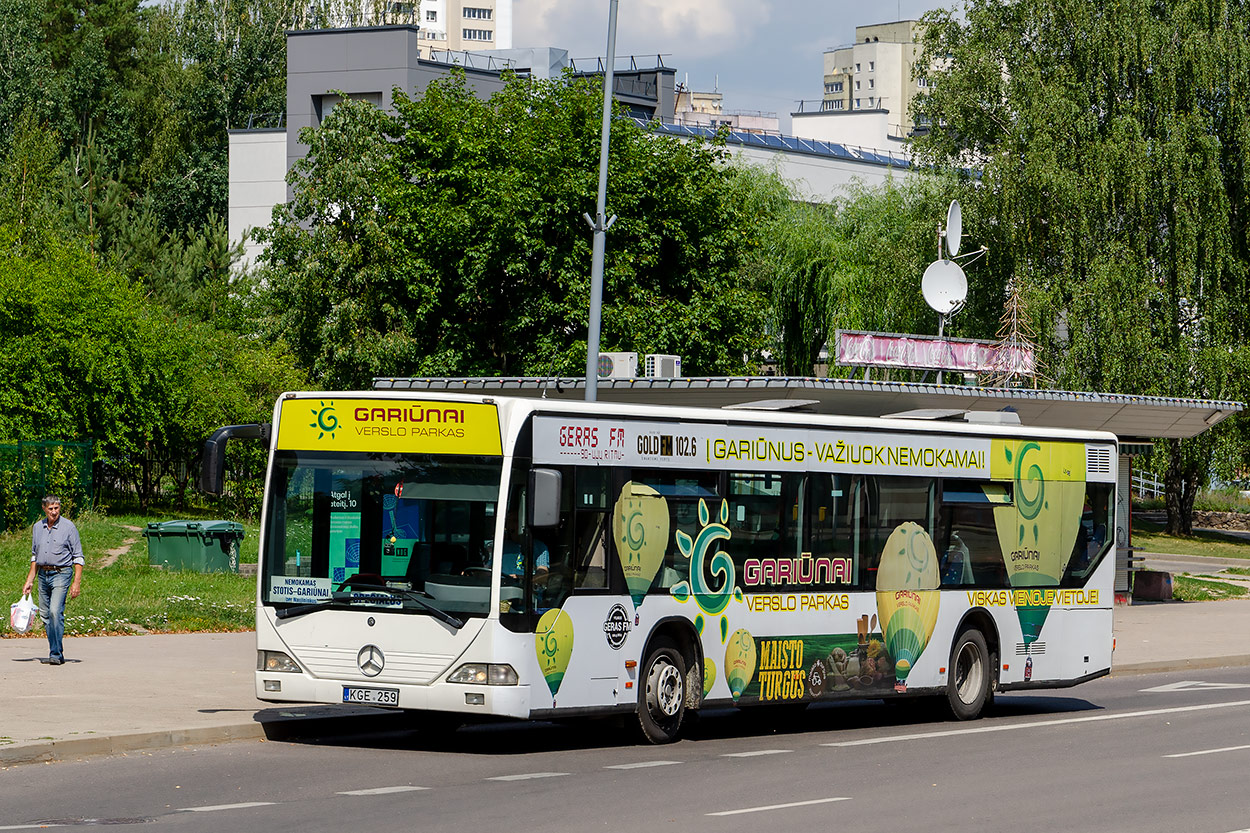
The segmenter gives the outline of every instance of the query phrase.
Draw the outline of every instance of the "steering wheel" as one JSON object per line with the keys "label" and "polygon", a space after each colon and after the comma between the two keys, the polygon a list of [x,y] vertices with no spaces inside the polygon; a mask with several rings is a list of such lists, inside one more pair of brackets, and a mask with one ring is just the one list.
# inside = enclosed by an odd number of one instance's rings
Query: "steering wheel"
{"label": "steering wheel", "polygon": [[491,574],[491,568],[476,566],[469,566],[463,571],[463,575],[468,576],[479,576],[488,578]]}

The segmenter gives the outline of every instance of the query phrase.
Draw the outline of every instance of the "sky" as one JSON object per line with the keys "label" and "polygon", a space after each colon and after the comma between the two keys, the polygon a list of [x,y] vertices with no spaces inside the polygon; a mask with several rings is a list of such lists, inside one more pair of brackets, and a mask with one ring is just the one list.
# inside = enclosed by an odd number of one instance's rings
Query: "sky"
{"label": "sky", "polygon": [[[928,9],[949,5],[941,0],[747,0],[620,0],[616,55],[661,56],[664,64],[677,70],[676,80],[696,91],[721,91],[724,111],[775,111],[785,129],[799,100],[818,101],[823,95],[823,54],[827,49],[853,43],[855,26],[918,18]],[[608,0],[514,0],[513,44],[517,47],[548,46],[566,49],[572,59],[601,57],[606,54]]]}

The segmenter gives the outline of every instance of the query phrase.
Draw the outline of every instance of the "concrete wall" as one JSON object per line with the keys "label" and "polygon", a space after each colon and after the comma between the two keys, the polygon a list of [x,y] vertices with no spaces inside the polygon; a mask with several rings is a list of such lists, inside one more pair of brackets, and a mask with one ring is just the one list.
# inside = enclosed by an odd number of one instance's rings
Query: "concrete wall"
{"label": "concrete wall", "polygon": [[792,114],[792,134],[797,137],[844,144],[867,148],[887,150],[892,148],[887,136],[887,128],[891,114],[884,110],[861,110],[852,112],[834,111]]}
{"label": "concrete wall", "polygon": [[[319,126],[325,115],[323,104],[334,100],[324,98],[339,89],[352,98],[367,98],[379,101],[382,108],[393,112],[393,89],[397,87],[415,97],[421,96],[431,82],[447,75],[447,64],[420,60],[418,56],[418,29],[409,25],[355,29],[320,30],[288,33],[287,112],[288,116],[287,169],[307,153],[307,147],[298,141],[298,132],[305,127]],[[504,88],[499,73],[464,67],[469,88],[484,98]]]}
{"label": "concrete wall", "polygon": [[881,184],[891,178],[901,178],[909,172],[905,169],[801,153],[780,151],[767,148],[730,145],[730,152],[741,162],[752,165],[775,168],[782,177],[794,184],[801,197],[814,202],[827,202],[845,193],[847,186],[856,181],[872,186]]}
{"label": "concrete wall", "polygon": [[[241,241],[249,229],[268,225],[271,221],[273,207],[287,199],[287,187],[285,181],[287,144],[285,129],[254,131],[230,131],[229,138],[228,187],[229,191],[228,226],[229,238],[232,244]],[[247,242],[242,266],[251,266],[262,248],[253,242]]]}

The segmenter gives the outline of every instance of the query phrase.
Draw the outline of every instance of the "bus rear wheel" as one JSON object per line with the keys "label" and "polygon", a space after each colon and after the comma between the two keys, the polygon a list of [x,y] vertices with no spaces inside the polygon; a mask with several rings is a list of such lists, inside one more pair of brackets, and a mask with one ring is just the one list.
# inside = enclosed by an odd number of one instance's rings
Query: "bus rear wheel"
{"label": "bus rear wheel", "polygon": [[954,643],[951,654],[947,684],[947,701],[952,715],[958,720],[970,720],[978,717],[990,698],[993,677],[990,665],[990,656],[984,636],[979,630],[972,628],[960,633]]}
{"label": "bus rear wheel", "polygon": [[638,714],[640,730],[648,742],[657,744],[673,742],[677,738],[685,716],[685,695],[686,663],[678,647],[668,640],[657,640],[650,649],[643,667],[642,683],[639,693]]}

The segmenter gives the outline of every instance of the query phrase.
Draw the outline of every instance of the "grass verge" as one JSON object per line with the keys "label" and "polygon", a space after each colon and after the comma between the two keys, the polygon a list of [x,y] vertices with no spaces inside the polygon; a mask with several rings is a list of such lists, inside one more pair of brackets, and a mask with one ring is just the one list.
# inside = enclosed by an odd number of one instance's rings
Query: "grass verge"
{"label": "grass verge", "polygon": [[1250,589],[1242,585],[1215,580],[1200,578],[1187,574],[1173,575],[1173,598],[1182,601],[1209,601],[1240,597],[1250,593]]}
{"label": "grass verge", "polygon": [[1245,559],[1250,560],[1250,541],[1234,536],[1212,531],[1201,531],[1192,536],[1171,536],[1163,533],[1163,525],[1134,517],[1132,543],[1146,552],[1183,555]]}
{"label": "grass verge", "polygon": [[[141,630],[157,632],[226,631],[250,630],[254,625],[255,578],[223,573],[168,572],[150,567],[146,539],[139,533],[149,521],[165,521],[173,518],[129,515],[111,517],[89,512],[73,519],[79,530],[86,559],[80,597],[68,601],[66,609],[66,634],[74,636],[131,633]],[[30,564],[30,530],[0,534],[0,570],[13,601],[17,599]],[[257,532],[255,524],[246,524],[240,559],[256,560]],[[124,550],[110,564],[108,551]],[[7,629],[0,632],[5,637],[17,636]],[[42,629],[30,634],[43,639]]]}

